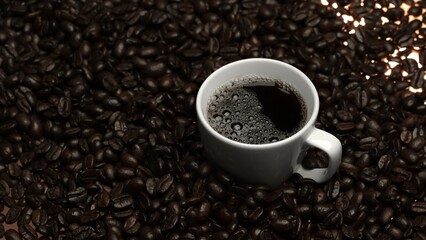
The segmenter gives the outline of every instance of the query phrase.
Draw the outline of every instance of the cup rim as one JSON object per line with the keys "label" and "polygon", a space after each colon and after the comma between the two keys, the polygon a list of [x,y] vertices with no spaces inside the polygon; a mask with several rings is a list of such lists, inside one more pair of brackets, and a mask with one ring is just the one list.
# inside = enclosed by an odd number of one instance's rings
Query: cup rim
{"label": "cup rim", "polygon": [[[304,135],[310,128],[314,126],[319,110],[319,97],[316,88],[312,82],[302,71],[295,67],[287,63],[278,60],[266,58],[249,58],[235,61],[224,65],[217,69],[206,78],[199,89],[197,94],[196,101],[196,111],[199,124],[203,125],[206,130],[216,138],[227,144],[242,148],[259,149],[273,148],[274,147],[287,144],[294,141]],[[255,144],[245,143],[239,142],[228,138],[222,135],[211,127],[203,113],[202,108],[201,100],[201,96],[205,91],[207,87],[207,83],[216,77],[218,71],[222,71],[237,65],[249,63],[253,63],[255,62],[259,62],[277,64],[281,65],[294,71],[303,79],[309,87],[310,92],[313,94],[314,102],[311,116],[307,120],[304,126],[295,133],[289,137],[279,141],[270,143]]]}

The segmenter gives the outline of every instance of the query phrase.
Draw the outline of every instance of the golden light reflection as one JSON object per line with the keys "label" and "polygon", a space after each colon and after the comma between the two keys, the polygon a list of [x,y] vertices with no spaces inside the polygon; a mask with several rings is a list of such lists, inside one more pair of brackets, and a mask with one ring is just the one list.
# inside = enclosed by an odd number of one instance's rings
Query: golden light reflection
{"label": "golden light reflection", "polygon": [[325,5],[326,6],[330,5],[328,4],[330,3],[326,0],[321,0],[321,4]]}
{"label": "golden light reflection", "polygon": [[408,89],[410,91],[414,93],[422,93],[423,92],[422,88],[414,88],[410,86]]}
{"label": "golden light reflection", "polygon": [[[419,69],[423,67],[420,62],[419,55],[419,47],[414,46],[409,54],[405,56],[406,47],[402,47],[394,51],[390,56],[395,58],[398,57],[403,60],[406,59],[412,59],[416,61]],[[365,19],[363,18],[355,21],[354,17],[345,13],[338,12],[337,16],[342,18],[344,23],[349,24],[353,26],[348,32],[350,34],[355,34],[355,28],[362,27],[366,25]],[[388,64],[388,68],[384,74],[386,76],[390,76],[392,73],[392,69],[396,67],[399,63],[395,61],[389,60],[385,57],[382,61]],[[331,5],[334,9],[338,9],[338,3],[326,0],[321,0],[321,4],[327,6]],[[388,9],[397,7],[393,3],[389,3],[388,8],[382,7],[379,3],[375,3],[374,8],[378,9],[380,8],[385,11]],[[421,93],[423,88],[418,88],[408,87],[408,90],[414,93]],[[399,6],[404,10],[406,16],[410,5],[404,3]],[[388,18],[382,15],[381,20],[381,24],[385,24],[391,22]],[[416,17],[409,15],[409,21],[416,19],[423,20],[421,19],[422,13],[420,16]],[[404,77],[408,77],[409,73],[403,70],[402,75]],[[364,1],[362,0],[359,3],[360,7],[364,5]],[[343,42],[343,46],[348,46],[348,42],[347,41]],[[392,38],[389,37],[385,39],[388,41],[392,41]],[[366,80],[370,78],[370,76],[366,76]],[[394,23],[399,24],[399,20]],[[426,80],[426,70],[424,79]],[[343,8],[347,9],[347,5]],[[425,23],[423,27],[426,27]],[[426,100],[424,103],[426,104]],[[423,11],[426,12],[426,10]]]}
{"label": "golden light reflection", "polygon": [[423,67],[422,66],[422,63],[421,65],[419,58],[419,53],[416,51],[412,51],[407,57],[407,58],[415,60],[417,63],[419,68]]}

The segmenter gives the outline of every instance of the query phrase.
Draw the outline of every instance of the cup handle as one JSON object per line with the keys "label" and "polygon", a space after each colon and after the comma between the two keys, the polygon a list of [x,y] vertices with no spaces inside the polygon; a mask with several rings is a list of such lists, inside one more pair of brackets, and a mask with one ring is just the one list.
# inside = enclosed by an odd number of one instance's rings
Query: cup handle
{"label": "cup handle", "polygon": [[329,133],[325,131],[318,129],[314,127],[306,139],[306,143],[311,146],[318,148],[325,152],[328,155],[329,159],[328,167],[326,168],[307,169],[302,166],[300,162],[295,166],[295,172],[300,174],[303,178],[310,178],[314,180],[319,183],[325,182],[332,177],[337,170],[340,164],[342,155],[342,146],[340,141],[336,137]]}

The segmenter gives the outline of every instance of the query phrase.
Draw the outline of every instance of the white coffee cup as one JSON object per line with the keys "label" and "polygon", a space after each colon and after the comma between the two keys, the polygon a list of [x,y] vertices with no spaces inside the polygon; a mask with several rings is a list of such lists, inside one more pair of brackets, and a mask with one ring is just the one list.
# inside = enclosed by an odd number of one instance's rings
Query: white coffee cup
{"label": "white coffee cup", "polygon": [[[341,161],[342,149],[341,143],[336,137],[325,131],[315,128],[315,123],[319,109],[319,99],[318,94],[313,84],[308,77],[295,67],[280,61],[261,58],[253,58],[233,62],[222,67],[213,72],[203,83],[199,90],[196,101],[196,109],[201,137],[207,156],[218,165],[242,181],[257,184],[264,184],[274,187],[279,185],[294,173],[299,173],[302,177],[312,179],[318,182],[324,182],[331,178],[339,167]],[[273,143],[257,144],[250,144],[234,141],[220,134],[211,127],[207,118],[207,112],[209,101],[217,89],[238,78],[250,74],[262,75],[285,82],[297,90],[305,101],[307,112],[306,123],[299,131],[287,138]],[[329,158],[328,168],[305,169],[301,164],[306,151],[309,147],[315,147],[326,152]]]}

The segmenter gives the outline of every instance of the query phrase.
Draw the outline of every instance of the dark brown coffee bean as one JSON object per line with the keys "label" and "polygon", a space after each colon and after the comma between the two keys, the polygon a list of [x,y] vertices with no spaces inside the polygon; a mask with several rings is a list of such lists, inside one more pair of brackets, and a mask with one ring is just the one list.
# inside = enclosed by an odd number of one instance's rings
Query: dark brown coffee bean
{"label": "dark brown coffee bean", "polygon": [[80,221],[82,224],[86,224],[89,223],[94,222],[99,218],[101,213],[96,209],[92,210],[86,212],[83,212],[81,216],[80,217]]}
{"label": "dark brown coffee bean", "polygon": [[37,139],[41,138],[43,134],[43,127],[41,122],[39,118],[35,117],[34,116],[31,120],[30,126],[29,127],[29,131],[31,135],[32,136]]}
{"label": "dark brown coffee bean", "polygon": [[125,179],[129,179],[135,176],[135,172],[134,168],[122,166],[115,168],[114,176],[117,176],[118,178]]}
{"label": "dark brown coffee bean", "polygon": [[368,150],[373,148],[377,146],[378,142],[376,138],[374,137],[365,137],[360,140],[360,148],[364,150]]}
{"label": "dark brown coffee bean", "polygon": [[409,148],[408,148],[401,150],[401,156],[406,162],[411,164],[415,163],[419,160],[419,156],[417,152]]}
{"label": "dark brown coffee bean", "polygon": [[10,192],[11,192],[11,195],[13,199],[18,200],[23,198],[25,194],[25,189],[23,185],[18,183],[19,184],[17,184],[12,188]]}
{"label": "dark brown coffee bean", "polygon": [[94,229],[92,227],[86,226],[77,226],[76,228],[71,230],[69,234],[71,238],[76,239],[84,239],[89,237],[94,233]]}
{"label": "dark brown coffee bean", "polygon": [[31,216],[31,220],[33,224],[33,225],[37,227],[37,226],[44,225],[47,223],[48,217],[47,212],[45,210],[39,209],[37,209],[33,211]]}
{"label": "dark brown coffee bean", "polygon": [[355,128],[355,124],[352,122],[340,122],[336,124],[336,129],[343,132],[350,131],[354,129]]}
{"label": "dark brown coffee bean", "polygon": [[166,174],[160,179],[159,180],[157,184],[158,184],[158,190],[160,193],[164,193],[167,192],[174,182],[174,179],[172,175],[168,174]]}
{"label": "dark brown coffee bean", "polygon": [[342,227],[342,235],[347,238],[350,239],[359,239],[361,234],[361,233],[355,230],[351,227],[347,225],[343,224]]}
{"label": "dark brown coffee bean", "polygon": [[373,182],[377,180],[377,173],[375,168],[365,167],[367,168],[362,169],[360,174],[360,178],[364,181],[367,182]]}
{"label": "dark brown coffee bean", "polygon": [[61,147],[57,145],[53,145],[46,154],[45,156],[47,161],[55,161],[59,159],[62,153],[62,151]]}
{"label": "dark brown coffee bean", "polygon": [[215,182],[209,182],[207,185],[207,189],[212,196],[214,198],[219,200],[222,199],[226,197],[226,193],[225,190],[219,183]]}
{"label": "dark brown coffee bean", "polygon": [[60,185],[52,187],[51,187],[47,190],[46,194],[47,198],[52,200],[56,200],[62,197],[63,195],[63,187]]}
{"label": "dark brown coffee bean", "polygon": [[391,156],[387,155],[382,155],[384,156],[381,156],[379,160],[377,166],[378,164],[379,169],[383,171],[387,171],[389,168],[389,166],[393,160]]}
{"label": "dark brown coffee bean", "polygon": [[68,117],[70,114],[72,110],[72,105],[71,101],[69,97],[62,97],[59,99],[58,108],[58,112],[60,116],[64,117]]}
{"label": "dark brown coffee bean", "polygon": [[293,214],[300,217],[305,217],[311,215],[312,211],[312,209],[310,205],[306,204],[302,204],[295,206],[295,208],[293,210]]}
{"label": "dark brown coffee bean", "polygon": [[140,192],[141,191],[145,189],[145,182],[139,177],[135,177],[126,183],[125,190],[130,193]]}
{"label": "dark brown coffee bean", "polygon": [[395,239],[402,239],[403,235],[403,232],[398,228],[393,226],[389,228],[387,232],[391,236]]}
{"label": "dark brown coffee bean", "polygon": [[147,76],[152,77],[158,77],[164,75],[166,71],[166,65],[162,62],[149,62],[151,63],[147,63],[144,67],[143,65],[143,71]]}
{"label": "dark brown coffee bean", "polygon": [[[106,74],[102,79],[102,83],[105,89],[110,92],[113,93],[119,88],[119,84],[118,82],[112,74]],[[106,101],[108,101],[107,99]]]}
{"label": "dark brown coffee bean", "polygon": [[402,168],[398,167],[393,167],[390,173],[390,177],[391,181],[397,183],[401,183],[406,181],[412,178],[412,173]]}
{"label": "dark brown coffee bean", "polygon": [[86,201],[87,197],[87,192],[83,187],[79,187],[72,191],[69,191],[66,195],[69,202],[74,203],[78,203]]}
{"label": "dark brown coffee bean", "polygon": [[326,227],[327,226],[329,228],[336,228],[341,226],[343,221],[342,213],[340,211],[333,210],[329,212],[328,212],[325,217],[324,222]]}
{"label": "dark brown coffee bean", "polygon": [[30,117],[26,114],[22,113],[20,113],[15,117],[18,125],[21,129],[25,130],[29,129],[30,125],[31,125],[31,121]]}
{"label": "dark brown coffee bean", "polygon": [[121,155],[121,160],[126,166],[136,168],[138,165],[138,161],[134,156],[129,153],[125,153]]}
{"label": "dark brown coffee bean", "polygon": [[10,224],[15,223],[18,219],[20,216],[21,212],[21,208],[19,206],[13,205],[15,206],[10,207],[6,215],[5,223]]}
{"label": "dark brown coffee bean", "polygon": [[250,222],[254,222],[259,221],[259,220],[262,216],[264,212],[262,208],[263,207],[257,207],[251,211],[248,215],[248,219]]}
{"label": "dark brown coffee bean", "polygon": [[177,223],[179,219],[179,213],[174,208],[169,206],[167,209],[166,216],[166,217],[162,223],[162,228],[161,226],[162,231],[167,231],[172,229]]}
{"label": "dark brown coffee bean", "polygon": [[394,210],[392,208],[388,207],[384,209],[383,210],[380,215],[379,218],[380,223],[385,224],[389,223],[389,221],[393,218],[394,212]]}
{"label": "dark brown coffee bean", "polygon": [[412,137],[412,135],[410,131],[405,130],[401,132],[400,137],[401,141],[405,143],[409,143],[411,141]]}
{"label": "dark brown coffee bean", "polygon": [[152,178],[148,178],[146,181],[146,189],[149,194],[154,195],[157,193],[158,189],[157,190],[157,185],[158,179]]}
{"label": "dark brown coffee bean", "polygon": [[201,204],[199,208],[198,217],[199,218],[201,222],[202,221],[206,220],[210,215],[211,210],[211,206],[210,202],[206,201],[202,203]]}
{"label": "dark brown coffee bean", "polygon": [[318,204],[313,207],[312,212],[314,217],[322,219],[323,218],[325,218],[326,214],[332,210],[334,208],[331,205],[327,204]]}
{"label": "dark brown coffee bean", "polygon": [[96,206],[99,208],[105,208],[109,206],[111,198],[110,199],[110,194],[106,191],[102,191],[98,196],[96,200]]}
{"label": "dark brown coffee bean", "polygon": [[425,229],[426,225],[425,224],[425,220],[426,220],[424,216],[425,215],[420,215],[416,217],[415,218],[413,222],[413,225],[419,228],[420,229]]}
{"label": "dark brown coffee bean", "polygon": [[330,181],[326,186],[327,191],[327,195],[330,199],[334,199],[335,198],[339,195],[340,191],[340,185],[339,181],[335,180],[334,181]]}
{"label": "dark brown coffee bean", "polygon": [[141,228],[141,232],[140,237],[144,239],[151,240],[151,239],[155,239],[157,234],[156,234],[154,229],[152,227],[148,226],[145,226]]}
{"label": "dark brown coffee bean", "polygon": [[131,196],[127,194],[123,194],[121,195],[115,196],[111,198],[111,203],[114,208],[119,209],[124,209],[129,207],[133,204],[133,200],[132,196]]}
{"label": "dark brown coffee bean", "polygon": [[8,229],[4,234],[5,239],[8,240],[18,240],[22,239],[18,232],[16,230],[12,229]]}
{"label": "dark brown coffee bean", "polygon": [[412,139],[409,143],[409,147],[414,150],[416,151],[420,150],[425,146],[426,142],[425,138],[419,136],[417,137]]}
{"label": "dark brown coffee bean", "polygon": [[30,225],[26,224],[21,224],[19,227],[19,232],[21,236],[25,239],[36,239],[37,237],[37,235],[35,231]]}
{"label": "dark brown coffee bean", "polygon": [[426,213],[426,202],[418,201],[411,204],[411,211],[415,213],[422,214]]}
{"label": "dark brown coffee bean", "polygon": [[291,219],[283,218],[276,218],[271,222],[271,226],[275,231],[280,232],[285,232],[291,230],[293,227],[293,223],[292,225]]}
{"label": "dark brown coffee bean", "polygon": [[141,226],[140,223],[135,215],[133,215],[126,219],[123,226],[124,227],[124,231],[128,234],[132,235],[137,233],[139,230]]}

